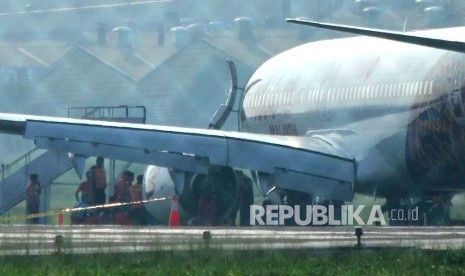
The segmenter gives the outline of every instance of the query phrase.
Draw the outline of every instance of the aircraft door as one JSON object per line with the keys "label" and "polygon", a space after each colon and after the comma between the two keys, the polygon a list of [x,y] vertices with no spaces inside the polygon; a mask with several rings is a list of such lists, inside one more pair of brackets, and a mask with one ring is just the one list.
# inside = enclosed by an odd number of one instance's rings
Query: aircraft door
{"label": "aircraft door", "polygon": [[456,123],[465,125],[465,109],[464,96],[462,92],[460,87],[457,84],[457,80],[455,80],[453,85],[449,91],[449,103],[451,114]]}

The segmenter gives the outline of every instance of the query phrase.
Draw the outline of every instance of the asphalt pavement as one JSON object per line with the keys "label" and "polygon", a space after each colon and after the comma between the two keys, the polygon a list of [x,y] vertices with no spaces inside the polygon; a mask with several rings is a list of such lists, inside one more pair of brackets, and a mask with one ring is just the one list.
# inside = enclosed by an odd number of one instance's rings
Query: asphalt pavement
{"label": "asphalt pavement", "polygon": [[[0,255],[51,254],[59,252],[80,254],[85,253],[140,252],[152,251],[193,250],[205,248],[218,248],[239,250],[260,249],[347,249],[358,247],[355,227],[246,227],[242,228],[206,227],[182,227],[178,228],[156,227],[128,227],[108,225],[88,226],[9,225],[2,225],[0,229]],[[395,248],[400,247],[422,249],[460,249],[465,248],[465,227],[363,227],[359,247],[368,249],[373,248]]]}

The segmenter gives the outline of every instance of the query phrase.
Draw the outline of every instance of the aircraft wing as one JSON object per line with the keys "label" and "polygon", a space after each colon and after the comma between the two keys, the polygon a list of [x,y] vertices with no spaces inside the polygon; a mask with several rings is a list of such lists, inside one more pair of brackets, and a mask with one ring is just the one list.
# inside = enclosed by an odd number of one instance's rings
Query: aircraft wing
{"label": "aircraft wing", "polygon": [[353,195],[352,186],[355,180],[355,161],[335,147],[320,139],[307,137],[287,137],[203,129],[186,128],[72,119],[0,113],[0,132],[19,135],[35,141],[36,147],[52,150],[69,152],[85,156],[98,156],[160,166],[183,172],[207,173],[210,165],[226,166],[257,171],[259,176],[267,176],[262,179],[274,182],[273,187],[292,189],[308,192],[318,189],[320,194],[327,197],[333,196],[333,188],[338,189],[336,197],[349,201]]}
{"label": "aircraft wing", "polygon": [[287,22],[331,30],[368,36],[391,40],[401,42],[418,45],[451,51],[465,53],[465,42],[449,40],[440,38],[436,38],[417,34],[399,32],[377,29],[357,27],[345,25],[325,23],[295,19],[286,19]]}

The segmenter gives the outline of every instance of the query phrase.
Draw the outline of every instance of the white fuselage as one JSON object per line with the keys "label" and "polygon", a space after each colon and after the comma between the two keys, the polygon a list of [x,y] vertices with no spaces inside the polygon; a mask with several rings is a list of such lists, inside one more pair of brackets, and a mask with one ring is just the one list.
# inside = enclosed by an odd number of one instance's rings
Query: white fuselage
{"label": "white fuselage", "polygon": [[[357,37],[308,43],[285,52],[269,60],[257,70],[250,80],[242,103],[243,113],[241,124],[242,131],[280,135],[303,136],[319,135],[335,143],[357,160],[358,167],[355,191],[386,196],[402,194],[423,194],[431,192],[464,190],[465,185],[459,178],[465,171],[465,161],[461,157],[465,150],[462,115],[460,111],[464,104],[461,97],[465,80],[465,55],[451,52],[367,37]],[[435,31],[446,37],[465,32],[465,27]],[[451,178],[450,173],[459,174]]]}

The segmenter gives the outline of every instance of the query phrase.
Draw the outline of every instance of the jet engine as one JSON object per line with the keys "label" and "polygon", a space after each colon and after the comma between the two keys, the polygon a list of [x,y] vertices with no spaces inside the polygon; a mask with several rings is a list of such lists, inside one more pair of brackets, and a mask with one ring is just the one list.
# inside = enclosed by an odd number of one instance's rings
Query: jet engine
{"label": "jet engine", "polygon": [[[194,225],[200,225],[204,224],[198,219],[205,211],[212,212],[213,209],[214,218],[211,224],[218,225],[227,225],[233,223],[238,209],[239,197],[239,188],[236,182],[235,174],[231,168],[214,166],[209,169],[208,175],[200,174],[186,174],[184,188],[180,194],[176,191],[176,187],[172,173],[169,169],[155,166],[148,166],[144,174],[143,191],[143,199],[154,199],[178,195],[180,205],[178,207],[182,224],[186,225],[190,223]],[[159,223],[167,225],[169,220],[172,202],[170,199],[150,202],[145,204],[147,210]],[[206,197],[215,205],[207,207],[210,210],[201,210]]]}
{"label": "jet engine", "polygon": [[[145,169],[143,184],[143,200],[153,199],[157,199],[165,197],[169,197],[175,195],[175,186],[168,169],[161,167],[153,166],[149,166]],[[171,198],[166,200],[159,200],[146,203],[145,207],[158,223],[168,225],[172,204]],[[191,215],[184,211],[182,207],[178,206],[181,220],[184,222],[191,218]]]}

